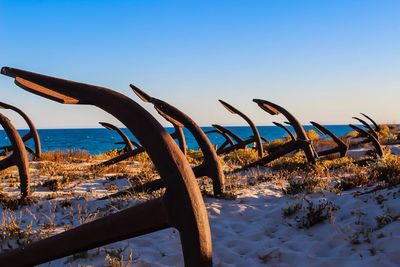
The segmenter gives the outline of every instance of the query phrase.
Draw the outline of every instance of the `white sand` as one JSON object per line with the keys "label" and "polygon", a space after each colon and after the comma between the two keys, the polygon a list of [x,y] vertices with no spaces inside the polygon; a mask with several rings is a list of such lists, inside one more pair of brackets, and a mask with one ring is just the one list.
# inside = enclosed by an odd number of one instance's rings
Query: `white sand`
{"label": "white sand", "polygon": [[[400,215],[400,203],[397,199],[400,194],[399,188],[387,189],[359,196],[353,196],[354,191],[344,192],[341,196],[330,193],[309,195],[305,197],[314,203],[325,200],[331,201],[338,209],[331,220],[327,220],[308,229],[300,229],[298,226],[305,214],[305,200],[303,209],[289,218],[283,218],[282,209],[292,204],[302,202],[302,197],[282,195],[281,190],[271,183],[265,183],[241,190],[237,200],[205,199],[212,229],[214,266],[345,266],[398,266],[400,259],[400,221],[392,222],[378,230],[376,217],[385,214]],[[131,253],[133,260],[133,266],[183,266],[179,237],[178,232],[172,228],[137,238],[115,243],[99,249],[92,250],[82,258],[67,257],[41,266],[62,266],[66,264],[89,266],[104,266],[106,254],[123,255],[126,260]],[[48,216],[58,225],[69,221],[71,210],[75,215],[76,225],[79,217],[85,218],[109,205],[110,201],[86,201],[82,199],[72,201],[72,208],[58,209],[55,200],[43,201],[41,209],[31,207],[30,209],[42,224],[49,220]],[[31,218],[23,211],[26,222]],[[360,244],[353,244],[356,239]],[[57,231],[63,231],[60,226]],[[80,215],[76,212],[80,209]]]}

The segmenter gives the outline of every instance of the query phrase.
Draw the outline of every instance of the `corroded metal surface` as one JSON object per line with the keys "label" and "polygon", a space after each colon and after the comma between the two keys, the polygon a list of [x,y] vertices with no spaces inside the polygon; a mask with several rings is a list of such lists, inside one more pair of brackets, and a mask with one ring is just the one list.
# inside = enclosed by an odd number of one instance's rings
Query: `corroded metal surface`
{"label": "corroded metal surface", "polygon": [[223,145],[216,150],[217,154],[219,155],[223,154],[227,154],[235,150],[240,149],[244,149],[245,147],[253,142],[253,139],[248,140],[244,140],[233,132],[227,128],[220,125],[215,124],[211,125],[219,132],[222,134],[227,136],[233,142],[237,142],[230,145]]}
{"label": "corroded metal surface", "polygon": [[188,129],[196,140],[203,154],[203,162],[199,165],[194,167],[193,170],[197,178],[198,177],[207,176],[211,178],[213,183],[213,191],[216,196],[223,194],[225,179],[223,169],[216,152],[213,146],[204,132],[190,117],[165,101],[152,97],[132,84],[130,86],[137,96],[145,102],[148,102],[153,104],[157,112],[167,120],[172,123],[182,128],[184,127]]}
{"label": "corroded metal surface", "polygon": [[380,139],[379,138],[376,131],[364,120],[360,118],[356,117],[351,117],[354,119],[360,122],[363,126],[367,128],[369,133],[373,135],[376,139]]}
{"label": "corroded metal surface", "polygon": [[17,166],[19,174],[21,196],[24,198],[30,196],[30,181],[29,164],[28,157],[23,140],[22,139],[15,128],[7,117],[0,113],[0,123],[4,130],[9,140],[10,140],[12,153],[5,158],[0,161],[0,170],[3,170],[12,166]]}
{"label": "corroded metal surface", "polygon": [[[129,140],[129,138],[119,129],[115,126],[108,124],[108,127],[112,126],[113,128],[111,129],[118,129],[119,131],[120,136],[122,137],[124,141],[120,142],[116,142],[115,144],[125,144],[130,143],[132,147],[132,149],[128,149],[124,148],[125,152],[111,159],[105,161],[101,163],[97,164],[97,166],[109,166],[145,152],[145,149],[137,142],[133,140]],[[175,132],[171,134],[170,134],[172,138],[179,140],[178,141],[179,146],[182,152],[186,155],[186,141],[185,141],[183,133],[182,128],[175,128]],[[125,137],[122,136],[124,135]]]}
{"label": "corroded metal surface", "polygon": [[17,85],[28,91],[46,98],[65,104],[84,104],[97,106],[120,120],[134,135],[146,150],[159,173],[166,187],[166,193],[160,198],[149,201],[77,227],[73,229],[33,243],[22,248],[0,254],[0,266],[7,266],[11,263],[15,266],[31,266],[49,261],[118,241],[142,235],[169,227],[175,227],[180,233],[185,265],[198,267],[203,266],[212,266],[212,250],[210,229],[207,214],[201,194],[191,167],[173,140],[156,120],[145,110],[131,99],[117,92],[101,87],[50,77],[21,70],[3,67],[1,73],[14,78]]}
{"label": "corroded metal surface", "polygon": [[339,153],[340,157],[345,157],[347,153],[348,149],[348,145],[331,131],[325,127],[315,122],[311,121],[310,123],[321,133],[325,135],[327,135],[336,143],[336,147],[317,152],[319,157],[320,156],[327,156],[327,155]]}
{"label": "corroded metal surface", "polygon": [[219,129],[215,129],[213,130],[205,131],[205,134],[215,134],[215,133],[223,137],[224,139],[224,140],[223,144],[219,147],[217,147],[217,155],[218,153],[218,149],[223,149],[227,147],[227,146],[234,145],[234,143],[230,136],[229,136],[225,133],[218,130]]}
{"label": "corroded metal surface", "polygon": [[254,162],[244,166],[236,171],[244,170],[253,167],[264,165],[289,153],[299,150],[303,150],[307,158],[308,162],[315,164],[318,157],[318,155],[315,150],[304,129],[295,117],[284,108],[271,102],[265,100],[257,99],[253,99],[254,102],[258,104],[259,107],[268,113],[272,115],[276,115],[281,114],[288,120],[290,124],[294,129],[296,133],[296,139],[286,143],[280,146],[271,153],[264,157]]}
{"label": "corroded metal surface", "polygon": [[288,120],[290,124],[293,128],[296,134],[296,139],[299,144],[299,149],[302,149],[306,155],[308,162],[315,163],[318,156],[316,153],[311,141],[309,139],[303,127],[296,118],[292,114],[282,107],[274,103],[265,100],[259,99],[253,99],[254,102],[258,104],[259,107],[268,113],[272,115],[276,115],[281,114]]}
{"label": "corroded metal surface", "polygon": [[233,140],[238,143],[242,143],[244,140],[236,134],[227,128],[217,124],[212,124],[213,127],[217,130],[221,132],[226,134],[227,135]]}
{"label": "corroded metal surface", "polygon": [[240,111],[231,105],[226,102],[222,100],[218,100],[227,110],[233,114],[237,114],[238,115],[246,121],[250,127],[253,133],[253,136],[252,136],[243,142],[257,143],[256,144],[256,148],[258,155],[259,159],[263,157],[263,146],[261,138],[257,128],[250,118]]}
{"label": "corroded metal surface", "polygon": [[384,155],[382,147],[378,140],[371,134],[365,130],[357,126],[350,124],[349,125],[349,126],[359,133],[361,136],[365,137],[371,142],[375,149],[375,152],[377,156],[381,157]]}
{"label": "corroded metal surface", "polygon": [[[6,103],[2,102],[0,102],[0,108],[13,110],[21,116],[27,124],[29,128],[29,132],[22,137],[23,142],[25,142],[31,139],[33,139],[34,145],[34,150],[28,147],[26,147],[29,152],[33,155],[34,159],[39,159],[41,155],[41,148],[40,139],[36,128],[34,124],[27,114],[25,113],[20,109],[16,107]],[[6,151],[10,150],[12,146],[5,146],[0,148]]]}

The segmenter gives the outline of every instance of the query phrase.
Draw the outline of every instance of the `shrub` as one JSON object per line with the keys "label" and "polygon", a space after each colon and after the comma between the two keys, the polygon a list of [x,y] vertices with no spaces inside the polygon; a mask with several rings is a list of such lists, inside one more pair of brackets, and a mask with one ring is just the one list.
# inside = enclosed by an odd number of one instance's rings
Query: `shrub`
{"label": "shrub", "polygon": [[346,137],[349,138],[355,138],[359,137],[359,133],[358,132],[354,130],[355,131],[351,131],[346,134]]}
{"label": "shrub", "polygon": [[291,216],[298,212],[302,207],[302,202],[299,202],[282,209],[282,214],[284,218],[287,217]]}
{"label": "shrub", "polygon": [[340,190],[350,190],[358,187],[365,186],[369,184],[369,178],[367,174],[365,173],[360,173],[358,174],[346,177],[343,178],[339,180],[335,187],[336,188]]}
{"label": "shrub", "polygon": [[305,200],[308,204],[306,208],[307,213],[306,214],[302,219],[298,226],[300,227],[298,228],[309,228],[326,220],[332,218],[333,214],[333,212],[338,209],[337,208],[332,202],[325,200],[320,201],[318,204],[314,204],[310,201],[306,199]]}
{"label": "shrub", "polygon": [[99,160],[108,160],[117,156],[121,154],[121,151],[117,149],[113,149],[102,153],[95,156],[94,155],[94,159]]}
{"label": "shrub", "polygon": [[380,125],[380,132],[379,130],[378,135],[379,139],[397,139],[395,134],[392,134],[388,125]]}
{"label": "shrub", "polygon": [[327,180],[326,179],[307,174],[303,174],[304,177],[295,178],[291,179],[288,181],[289,183],[287,187],[282,190],[286,194],[292,195],[305,192],[308,193],[313,193],[327,188],[329,184]]}
{"label": "shrub", "polygon": [[383,181],[390,186],[396,185],[400,183],[400,157],[393,155],[387,155],[386,157],[380,158],[371,166],[372,170],[372,174],[374,178],[380,181]]}
{"label": "shrub", "polygon": [[201,163],[202,163],[203,159],[203,154],[201,150],[194,150],[188,149],[186,152],[186,156],[189,162],[189,163],[197,165]]}
{"label": "shrub", "polygon": [[319,135],[315,130],[310,129],[309,131],[308,129],[306,133],[308,137],[311,141],[315,141],[319,139]]}
{"label": "shrub", "polygon": [[257,160],[258,158],[258,154],[256,150],[247,148],[245,149],[239,149],[231,152],[227,155],[225,156],[224,161],[232,164],[243,165],[248,164]]}
{"label": "shrub", "polygon": [[267,167],[270,167],[271,169],[276,171],[279,170],[295,171],[297,170],[306,169],[308,164],[308,163],[305,157],[300,153],[296,153],[296,154],[290,157],[285,156],[277,159],[267,164]]}
{"label": "shrub", "polygon": [[270,142],[265,145],[264,146],[265,150],[269,151],[273,150],[282,145],[286,143],[287,141],[288,143],[288,138],[283,138],[285,139],[277,139]]}
{"label": "shrub", "polygon": [[62,175],[64,170],[62,165],[59,163],[57,162],[47,161],[45,162],[41,162],[37,164],[37,168],[41,176],[51,176]]}
{"label": "shrub", "polygon": [[47,151],[41,154],[40,161],[64,162],[88,162],[92,157],[88,151],[76,149],[71,149],[73,150],[63,150]]}

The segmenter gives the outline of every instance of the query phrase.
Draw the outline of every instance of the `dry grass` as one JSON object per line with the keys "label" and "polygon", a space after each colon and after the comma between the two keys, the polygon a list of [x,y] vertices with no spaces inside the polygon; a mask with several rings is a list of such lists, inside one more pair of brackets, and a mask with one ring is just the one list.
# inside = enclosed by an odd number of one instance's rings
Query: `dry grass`
{"label": "dry grass", "polygon": [[388,156],[378,159],[375,163],[371,164],[371,171],[373,178],[379,181],[384,181],[388,186],[392,186],[400,184],[400,157],[393,155],[386,155]]}
{"label": "dry grass", "polygon": [[308,137],[311,141],[315,141],[319,139],[320,136],[319,135],[315,130],[311,129],[309,130],[307,130],[306,133]]}
{"label": "dry grass", "polygon": [[224,157],[224,161],[227,163],[235,165],[245,165],[255,161],[258,159],[258,154],[256,150],[248,148],[244,149],[239,149],[231,152]]}
{"label": "dry grass", "polygon": [[71,150],[64,150],[48,151],[43,153],[40,159],[42,161],[47,161],[63,163],[70,162],[74,163],[89,162],[92,158],[91,154],[88,152],[84,150],[78,150],[75,149]]}
{"label": "dry grass", "polygon": [[290,138],[288,137],[281,139],[277,139],[270,142],[264,145],[265,150],[270,151],[272,151],[282,145],[288,142],[289,140],[290,142]]}

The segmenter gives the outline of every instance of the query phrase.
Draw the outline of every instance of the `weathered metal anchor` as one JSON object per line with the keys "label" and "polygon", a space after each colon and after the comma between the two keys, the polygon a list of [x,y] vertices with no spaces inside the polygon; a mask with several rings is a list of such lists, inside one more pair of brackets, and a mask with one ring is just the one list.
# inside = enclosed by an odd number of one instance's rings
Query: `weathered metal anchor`
{"label": "weathered metal anchor", "polygon": [[[133,150],[134,148],[133,144],[127,135],[119,128],[112,124],[104,122],[99,122],[99,124],[106,128],[106,129],[114,131],[124,140],[121,142],[125,145],[123,149],[122,149],[124,152],[128,152]],[[118,143],[115,144],[119,144],[119,141]]]}
{"label": "weathered metal anchor", "polygon": [[[97,166],[109,166],[145,152],[145,150],[140,144],[135,141],[131,140],[117,127],[109,123],[100,122],[101,125],[110,130],[114,130],[120,135],[123,140],[122,142],[117,142],[114,144],[125,144],[124,153],[106,161],[98,164]],[[186,142],[184,137],[182,128],[175,127],[175,132],[171,134],[170,133],[171,137],[178,140],[178,144],[180,148],[186,157]]]}
{"label": "weathered metal anchor", "polygon": [[17,85],[30,92],[57,102],[65,104],[84,104],[97,106],[120,120],[136,137],[148,153],[160,175],[166,187],[166,192],[161,198],[157,198],[91,222],[82,225],[75,228],[17,249],[0,254],[0,266],[32,266],[122,240],[135,237],[170,227],[177,228],[180,234],[185,266],[212,266],[212,251],[211,234],[207,214],[202,197],[193,172],[188,162],[173,140],[156,120],[145,109],[129,98],[117,92],[102,87],[60,79],[21,70],[3,67],[0,73],[14,78]]}
{"label": "weathered metal anchor", "polygon": [[254,102],[258,104],[261,109],[272,115],[276,115],[280,114],[284,115],[296,132],[297,138],[280,146],[271,153],[261,159],[244,166],[238,170],[242,170],[257,166],[264,165],[285,155],[291,152],[296,151],[300,149],[303,150],[307,158],[308,162],[315,164],[318,157],[318,155],[315,150],[304,129],[295,117],[284,108],[271,102],[265,100],[257,99],[253,99]]}
{"label": "weathered metal anchor", "polygon": [[[224,101],[220,100],[219,101],[230,113],[239,115],[242,118],[247,122],[251,129],[253,133],[253,136],[252,136],[246,140],[239,142],[238,142],[237,146],[239,147],[244,145],[244,147],[246,147],[248,142],[249,143],[256,143],[256,148],[258,155],[259,159],[263,157],[263,146],[261,138],[257,128],[250,118],[231,105]],[[243,144],[246,143],[246,145]]]}
{"label": "weathered metal anchor", "polygon": [[315,122],[311,121],[310,123],[321,133],[325,135],[327,135],[336,143],[336,147],[317,152],[319,157],[325,156],[338,153],[340,157],[345,157],[347,153],[348,149],[348,145],[344,142],[337,136],[331,131],[325,127]]}
{"label": "weathered metal anchor", "polygon": [[364,120],[360,118],[356,117],[351,117],[354,119],[358,120],[363,126],[367,128],[369,133],[375,137],[375,138],[379,140],[379,138],[376,131]]}
{"label": "weathered metal anchor", "polygon": [[[6,103],[2,102],[0,102],[0,108],[13,110],[21,116],[27,124],[29,128],[29,132],[22,137],[22,139],[24,143],[31,139],[33,139],[34,145],[34,149],[31,148],[27,146],[25,146],[27,151],[32,154],[34,159],[39,159],[41,156],[41,148],[40,139],[36,128],[34,124],[27,114],[25,113],[20,109],[16,107]],[[13,147],[9,146],[2,146],[4,147],[0,147],[0,149],[5,151],[4,152],[6,153]]]}
{"label": "weathered metal anchor", "polygon": [[217,129],[212,130],[206,131],[205,132],[206,135],[210,134],[214,134],[215,133],[223,137],[224,139],[224,141],[220,147],[217,147],[217,154],[219,154],[218,151],[218,149],[223,149],[230,145],[234,145],[234,143],[231,137],[224,132],[221,131]]}
{"label": "weathered metal anchor", "polygon": [[361,136],[366,137],[369,142],[371,142],[375,149],[375,152],[376,156],[383,157],[384,153],[382,147],[377,138],[375,138],[372,134],[365,130],[357,126],[350,124],[349,125],[349,126],[359,133]]}
{"label": "weathered metal anchor", "polygon": [[371,117],[363,113],[360,113],[360,114],[369,120],[374,126],[376,132],[380,132],[381,128]]}
{"label": "weathered metal anchor", "polygon": [[248,145],[254,141],[250,140],[244,140],[240,137],[227,128],[217,124],[212,124],[213,127],[221,134],[229,138],[229,143],[234,142],[234,143],[229,145],[224,143],[221,147],[219,147],[216,151],[218,155],[225,154],[229,153],[235,150],[244,148]]}
{"label": "weathered metal anchor", "polygon": [[199,165],[193,168],[196,177],[208,176],[212,179],[214,196],[217,196],[223,194],[225,180],[222,166],[216,153],[211,143],[206,135],[202,130],[190,117],[173,106],[162,100],[152,97],[132,84],[130,86],[137,96],[142,100],[153,104],[157,112],[167,120],[180,128],[186,127],[195,138],[204,156],[203,162]]}
{"label": "weathered metal anchor", "polygon": [[292,133],[287,127],[282,124],[277,122],[273,122],[273,124],[279,127],[285,131],[288,135],[289,136],[291,141],[295,141],[296,139],[294,135]]}
{"label": "weathered metal anchor", "polygon": [[20,189],[22,198],[28,197],[30,194],[30,183],[29,162],[26,150],[24,143],[19,134],[15,128],[7,117],[0,113],[0,123],[9,139],[11,144],[10,147],[12,152],[5,157],[4,159],[0,160],[0,170],[3,170],[12,166],[17,166],[19,174],[20,184]]}

